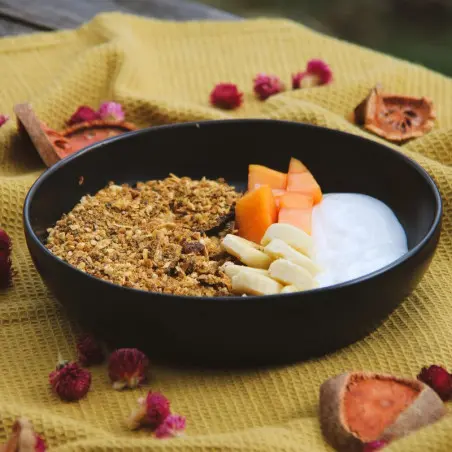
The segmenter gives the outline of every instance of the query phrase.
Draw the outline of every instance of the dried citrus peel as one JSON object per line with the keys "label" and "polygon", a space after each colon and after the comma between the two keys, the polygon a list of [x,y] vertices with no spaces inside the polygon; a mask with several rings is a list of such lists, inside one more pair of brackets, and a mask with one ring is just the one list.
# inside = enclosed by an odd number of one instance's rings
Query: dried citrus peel
{"label": "dried citrus peel", "polygon": [[375,134],[384,138],[389,141],[399,143],[411,139],[423,136],[432,129],[436,118],[436,114],[431,100],[425,97],[418,98],[414,97],[383,93],[380,85],[376,85],[371,91],[367,97],[355,108],[353,117],[356,124],[361,125],[366,129]]}

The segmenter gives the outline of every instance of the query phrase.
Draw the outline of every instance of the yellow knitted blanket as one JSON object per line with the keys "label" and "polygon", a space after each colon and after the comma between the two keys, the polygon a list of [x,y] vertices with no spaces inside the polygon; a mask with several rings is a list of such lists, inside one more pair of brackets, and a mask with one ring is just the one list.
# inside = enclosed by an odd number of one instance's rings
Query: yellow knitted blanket
{"label": "yellow knitted blanket", "polygon": [[[236,117],[265,117],[308,122],[370,137],[346,120],[347,115],[378,81],[390,92],[432,97],[439,115],[433,132],[399,148],[426,168],[439,184],[445,203],[443,234],[435,259],[419,287],[375,333],[353,345],[323,358],[273,370],[214,372],[152,367],[152,388],[169,396],[175,412],[187,415],[186,437],[166,440],[153,439],[148,432],[128,432],[123,422],[148,388],[120,393],[111,389],[105,367],[94,367],[92,389],[80,403],[62,403],[49,389],[48,374],[54,367],[58,352],[74,360],[77,329],[49,293],[32,264],[23,235],[21,219],[24,196],[44,167],[33,149],[17,145],[15,121],[9,121],[0,131],[0,224],[14,239],[13,261],[17,272],[12,289],[0,294],[0,441],[5,439],[16,416],[30,417],[38,432],[44,436],[51,451],[294,451],[317,452],[332,450],[322,440],[317,414],[319,384],[329,377],[346,370],[365,369],[415,377],[422,365],[437,363],[452,367],[452,79],[420,67],[328,37],[286,20],[254,20],[231,23],[196,22],[184,23],[162,22],[113,13],[100,15],[79,30],[0,39],[0,112],[12,115],[13,104],[30,100],[39,116],[51,126],[59,129],[81,103],[97,108],[103,100],[115,100],[126,106],[127,118],[141,126],[196,120]],[[282,93],[263,102],[256,100],[252,92],[252,77],[259,72],[277,73],[289,85],[291,74],[304,68],[308,59],[320,57],[330,63],[336,81],[329,86]],[[392,444],[386,451],[434,452],[452,451],[452,416],[447,416],[439,422]],[[244,107],[231,113],[209,107],[208,93],[220,81],[236,82],[245,93]]]}

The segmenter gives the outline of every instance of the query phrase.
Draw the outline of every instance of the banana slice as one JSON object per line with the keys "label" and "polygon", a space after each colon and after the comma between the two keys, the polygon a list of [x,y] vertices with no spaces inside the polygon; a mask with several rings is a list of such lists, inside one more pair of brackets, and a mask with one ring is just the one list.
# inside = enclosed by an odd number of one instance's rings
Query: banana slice
{"label": "banana slice", "polygon": [[285,259],[278,259],[270,265],[269,272],[271,277],[280,282],[286,285],[292,285],[296,286],[298,290],[308,290],[314,288],[314,281],[312,275],[305,269]]}
{"label": "banana slice", "polygon": [[240,271],[237,275],[232,277],[232,292],[236,294],[259,295],[266,295],[277,294],[281,292],[283,286],[276,281],[264,275],[247,271]]}
{"label": "banana slice", "polygon": [[222,241],[223,248],[230,254],[238,258],[243,263],[248,266],[263,269],[267,269],[272,261],[270,257],[262,251],[256,248],[260,246],[232,234],[227,234]]}
{"label": "banana slice", "polygon": [[261,243],[264,247],[274,239],[279,239],[307,256],[312,256],[313,243],[312,238],[306,233],[293,225],[281,223],[275,223],[270,226],[265,233],[262,239]]}
{"label": "banana slice", "polygon": [[264,249],[264,252],[274,259],[282,258],[290,261],[306,269],[314,276],[320,271],[320,268],[308,257],[301,253],[297,251],[281,239],[276,238],[272,239]]}
{"label": "banana slice", "polygon": [[227,276],[231,279],[242,271],[248,271],[256,274],[260,274],[265,276],[269,276],[269,274],[267,270],[256,268],[248,267],[240,265],[237,265],[230,262],[226,262],[221,268]]}
{"label": "banana slice", "polygon": [[280,293],[282,294],[286,293],[290,293],[299,292],[299,290],[296,286],[292,285],[284,286]]}

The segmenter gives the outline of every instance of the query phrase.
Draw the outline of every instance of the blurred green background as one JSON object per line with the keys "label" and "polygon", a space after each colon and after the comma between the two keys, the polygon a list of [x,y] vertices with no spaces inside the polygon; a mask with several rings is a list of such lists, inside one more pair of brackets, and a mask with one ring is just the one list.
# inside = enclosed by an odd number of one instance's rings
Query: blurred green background
{"label": "blurred green background", "polygon": [[243,17],[283,17],[295,20],[321,32],[421,64],[448,75],[452,76],[452,0],[249,0],[197,0]]}

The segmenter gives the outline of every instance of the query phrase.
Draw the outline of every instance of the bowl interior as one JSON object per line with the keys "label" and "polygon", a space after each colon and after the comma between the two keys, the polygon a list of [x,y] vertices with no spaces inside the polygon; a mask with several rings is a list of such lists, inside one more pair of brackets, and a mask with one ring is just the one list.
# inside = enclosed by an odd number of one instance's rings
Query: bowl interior
{"label": "bowl interior", "polygon": [[367,194],[383,201],[393,210],[406,231],[410,251],[425,238],[440,213],[441,202],[437,188],[424,170],[403,155],[377,143],[344,133],[303,124],[274,121],[220,121],[168,126],[134,132],[99,144],[68,158],[48,170],[30,191],[25,208],[25,216],[41,243],[45,241],[48,229],[65,213],[70,211],[84,194],[93,194],[111,181],[119,183],[165,178],[171,173],[192,178],[223,178],[243,191],[246,186],[248,163],[258,163],[285,172],[291,155],[300,159],[306,164],[318,181],[324,193],[339,192],[353,192]]}

